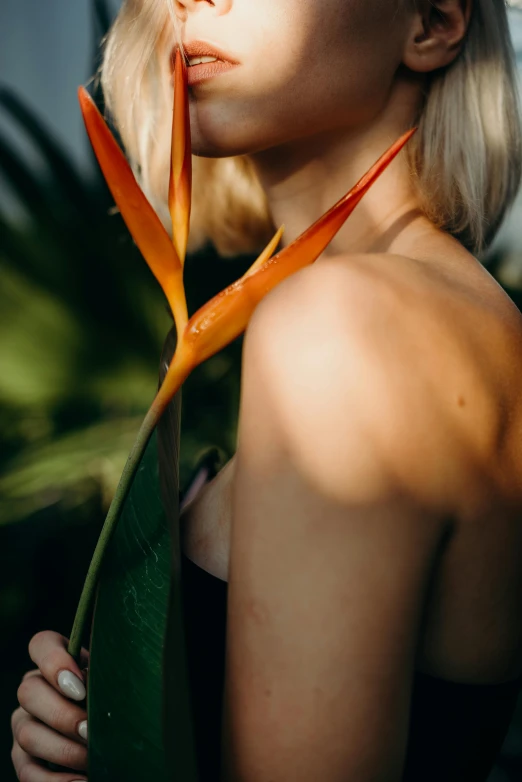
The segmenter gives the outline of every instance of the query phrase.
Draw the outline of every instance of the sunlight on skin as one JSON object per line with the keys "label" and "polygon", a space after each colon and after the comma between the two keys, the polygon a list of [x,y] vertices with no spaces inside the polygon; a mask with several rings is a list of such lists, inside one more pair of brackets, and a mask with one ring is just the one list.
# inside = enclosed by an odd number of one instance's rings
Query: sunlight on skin
{"label": "sunlight on skin", "polygon": [[164,381],[145,418],[119,483],[89,569],[72,630],[69,651],[76,659],[79,655],[83,630],[93,599],[103,556],[149,439],[162,414],[187,377],[194,368],[215,354],[244,332],[256,306],[273,288],[293,273],[316,261],[363,197],[416,131],[412,129],[400,137],[349,192],[297,239],[277,254],[272,256],[280,241],[284,228],[280,228],[264,251],[244,275],[205,305],[189,319],[183,282],[183,268],[188,238],[191,206],[192,161],[186,66],[179,50],[176,54],[169,207],[173,226],[172,240],[140,188],[123,153],[110,132],[103,118],[85,89],[79,88],[79,99],[87,131],[104,176],[124,220],[139,249],[162,288],[172,311],[178,336],[177,347]]}

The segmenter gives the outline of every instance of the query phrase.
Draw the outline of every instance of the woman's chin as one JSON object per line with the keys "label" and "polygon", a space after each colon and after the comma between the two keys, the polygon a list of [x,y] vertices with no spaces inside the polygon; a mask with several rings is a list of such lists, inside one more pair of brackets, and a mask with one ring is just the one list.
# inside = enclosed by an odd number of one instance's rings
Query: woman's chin
{"label": "woman's chin", "polygon": [[195,156],[209,158],[220,158],[233,157],[247,154],[252,151],[248,144],[231,144],[230,139],[220,138],[211,140],[192,137],[192,152]]}
{"label": "woman's chin", "polygon": [[234,134],[228,130],[224,135],[222,124],[215,132],[203,134],[200,129],[192,130],[191,144],[193,154],[199,157],[214,158],[223,158],[252,155],[272,148],[282,143],[282,139],[273,134],[265,135],[259,133],[255,134],[238,133]]}
{"label": "woman's chin", "polygon": [[192,144],[192,152],[194,156],[206,158],[213,158],[215,159],[235,156],[238,153],[212,145],[196,145]]}

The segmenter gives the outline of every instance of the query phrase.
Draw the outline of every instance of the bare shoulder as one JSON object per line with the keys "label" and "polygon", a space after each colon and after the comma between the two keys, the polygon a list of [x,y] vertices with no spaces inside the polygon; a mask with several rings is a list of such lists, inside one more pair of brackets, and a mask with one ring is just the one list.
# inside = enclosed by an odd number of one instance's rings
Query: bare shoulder
{"label": "bare shoulder", "polygon": [[514,436],[515,421],[522,422],[522,408],[515,390],[522,387],[522,316],[483,267],[452,274],[449,266],[422,263],[402,256],[383,254],[327,258],[287,279],[259,305],[248,331],[246,351],[256,363],[260,388],[273,381],[281,419],[303,451],[313,442],[314,460],[330,462],[333,452],[341,474],[353,456],[347,445],[355,425],[365,432],[399,482],[408,483],[427,501],[457,503],[464,486],[483,485],[497,480],[520,485],[521,472],[506,474],[505,464],[522,466],[522,451]]}

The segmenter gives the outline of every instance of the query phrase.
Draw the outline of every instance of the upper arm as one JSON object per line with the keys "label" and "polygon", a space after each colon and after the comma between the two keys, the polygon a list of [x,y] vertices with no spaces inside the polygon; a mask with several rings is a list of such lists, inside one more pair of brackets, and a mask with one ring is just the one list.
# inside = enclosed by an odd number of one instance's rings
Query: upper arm
{"label": "upper arm", "polygon": [[228,614],[225,727],[226,781],[277,782],[284,780],[343,782],[393,782],[399,780],[406,747],[412,679],[424,599],[440,535],[440,523],[398,481],[380,451],[372,420],[383,418],[365,408],[361,384],[370,382],[372,369],[355,337],[344,353],[329,325],[320,323],[311,311],[281,313],[274,298],[259,314],[247,336],[236,472],[234,479]]}
{"label": "upper arm", "polygon": [[[433,353],[444,353],[445,345],[438,345],[432,332],[423,341],[423,331],[428,330],[416,311],[414,320],[409,317],[410,303],[389,284],[361,271],[359,266],[338,266],[334,261],[319,268],[309,267],[287,279],[257,307],[246,335],[240,420],[243,442],[277,441],[283,444],[303,475],[319,490],[348,501],[386,489],[384,483],[402,487],[422,503],[452,507],[453,478],[459,473],[460,439],[440,393],[441,379],[434,370]],[[357,468],[364,472],[365,482],[358,480]],[[451,387],[451,379],[445,375],[445,383]]]}

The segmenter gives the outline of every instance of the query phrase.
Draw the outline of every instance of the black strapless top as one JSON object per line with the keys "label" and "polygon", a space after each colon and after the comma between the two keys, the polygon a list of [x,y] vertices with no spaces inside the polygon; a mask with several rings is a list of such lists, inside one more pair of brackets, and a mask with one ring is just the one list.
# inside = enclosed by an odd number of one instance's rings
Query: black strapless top
{"label": "black strapless top", "polygon": [[[409,738],[403,782],[486,782],[507,732],[515,709],[522,679],[501,684],[481,685],[450,682],[418,671],[415,675],[412,699]],[[219,782],[222,706],[224,677],[227,599],[227,583],[210,574],[186,558],[182,556],[182,572],[190,680],[192,692],[196,747],[200,773],[200,782]]]}

